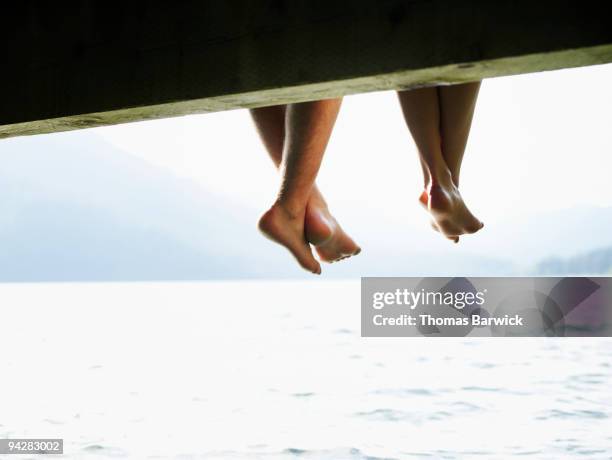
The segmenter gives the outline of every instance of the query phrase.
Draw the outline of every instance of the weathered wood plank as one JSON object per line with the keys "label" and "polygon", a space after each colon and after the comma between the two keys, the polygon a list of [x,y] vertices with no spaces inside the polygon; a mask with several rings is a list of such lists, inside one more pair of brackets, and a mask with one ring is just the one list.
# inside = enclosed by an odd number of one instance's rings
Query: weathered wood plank
{"label": "weathered wood plank", "polygon": [[0,37],[6,48],[0,81],[4,90],[0,107],[0,137],[42,133],[164,117],[309,100],[370,91],[404,88],[437,83],[453,83],[490,77],[612,62],[612,28],[606,14],[606,2],[577,1],[389,0],[354,1],[336,0],[291,0],[131,2],[89,1],[38,2],[30,0],[17,3],[6,11]]}

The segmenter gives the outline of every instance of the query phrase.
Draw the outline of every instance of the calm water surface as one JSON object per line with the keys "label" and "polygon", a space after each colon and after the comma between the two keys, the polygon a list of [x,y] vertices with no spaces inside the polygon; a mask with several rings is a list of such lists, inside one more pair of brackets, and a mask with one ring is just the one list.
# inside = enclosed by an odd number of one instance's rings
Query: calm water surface
{"label": "calm water surface", "polygon": [[0,437],[57,437],[65,439],[65,458],[276,459],[443,459],[524,457],[542,459],[586,458],[612,459],[612,339],[364,339],[359,337],[359,282],[311,282],[270,282],[1,285],[0,374]]}

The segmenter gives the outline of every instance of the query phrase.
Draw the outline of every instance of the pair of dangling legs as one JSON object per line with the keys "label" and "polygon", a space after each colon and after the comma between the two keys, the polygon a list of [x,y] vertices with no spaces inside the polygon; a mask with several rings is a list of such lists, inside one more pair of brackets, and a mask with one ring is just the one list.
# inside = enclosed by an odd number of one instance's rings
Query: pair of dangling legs
{"label": "pair of dangling legs", "polygon": [[[264,234],[274,241],[286,247],[306,270],[319,274],[322,268],[312,252],[311,244],[322,261],[333,262],[360,253],[360,248],[343,230],[333,216],[315,182],[341,103],[341,99],[325,100],[253,109],[251,114],[268,153],[281,173],[281,185],[275,202],[260,219],[259,227]],[[420,203],[430,212],[433,228],[453,241],[458,241],[460,235],[479,231],[483,225],[467,208],[459,192],[460,169],[468,137],[480,82],[443,87],[434,87],[398,92],[404,118],[417,146],[424,178],[424,189],[419,198]]]}

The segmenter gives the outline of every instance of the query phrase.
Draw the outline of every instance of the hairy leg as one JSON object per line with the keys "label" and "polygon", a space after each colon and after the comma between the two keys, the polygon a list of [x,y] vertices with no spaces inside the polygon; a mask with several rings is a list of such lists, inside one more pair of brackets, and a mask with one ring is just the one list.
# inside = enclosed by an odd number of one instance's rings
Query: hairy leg
{"label": "hairy leg", "polygon": [[[343,230],[329,211],[327,204],[315,183],[312,189],[307,208],[305,219],[305,235],[308,242],[314,245],[317,252],[322,260],[328,262],[334,262],[359,253],[360,248]],[[276,167],[280,167],[282,160],[285,141],[285,121],[287,105],[275,106],[253,109],[250,112],[260,136],[267,151]]]}
{"label": "hairy leg", "polygon": [[287,105],[285,120],[285,139],[281,167],[282,181],[275,204],[260,218],[259,228],[266,236],[287,248],[295,257],[303,268],[314,273],[321,273],[321,267],[314,257],[305,236],[305,224],[306,212],[317,174],[340,107],[341,99],[318,101]]}
{"label": "hairy leg", "polygon": [[435,227],[448,238],[457,242],[459,235],[466,233],[473,233],[482,228],[482,223],[472,215],[465,205],[457,188],[453,181],[452,174],[443,155],[442,145],[440,99],[437,87],[432,87],[400,92],[398,94],[405,120],[417,146],[424,173],[426,188],[426,194],[420,197],[421,202],[427,201],[427,207],[435,223]]}
{"label": "hairy leg", "polygon": [[254,122],[259,135],[271,159],[276,167],[280,167],[283,151],[285,139],[285,118],[287,105],[279,105],[252,109],[249,111]]}

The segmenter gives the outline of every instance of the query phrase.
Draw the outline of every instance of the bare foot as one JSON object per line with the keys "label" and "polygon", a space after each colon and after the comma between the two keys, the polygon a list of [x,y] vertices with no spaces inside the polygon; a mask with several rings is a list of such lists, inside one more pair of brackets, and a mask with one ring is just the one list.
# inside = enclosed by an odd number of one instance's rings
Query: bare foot
{"label": "bare foot", "polygon": [[305,232],[306,238],[315,248],[321,259],[326,262],[332,263],[360,253],[361,249],[343,230],[329,211],[326,204],[318,192],[313,194],[307,206],[305,218]]}
{"label": "bare foot", "polygon": [[453,184],[445,186],[436,184],[430,186],[428,196],[428,209],[437,227],[442,234],[448,237],[456,237],[462,234],[470,234],[479,231],[484,225],[469,210],[465,204],[457,188]]}
{"label": "bare foot", "polygon": [[[419,202],[423,207],[427,211],[429,211],[429,193],[425,189],[419,197]],[[437,225],[435,221],[430,219],[430,224],[433,230],[437,232],[441,232]],[[459,236],[445,236],[450,240],[456,243],[460,242],[459,241]]]}
{"label": "bare foot", "polygon": [[276,202],[270,209],[263,214],[259,221],[258,226],[261,232],[270,239],[280,244],[288,249],[304,269],[315,274],[321,274],[321,267],[318,261],[314,257],[309,244],[305,238],[304,228],[305,212],[298,216],[289,212],[280,203]]}

